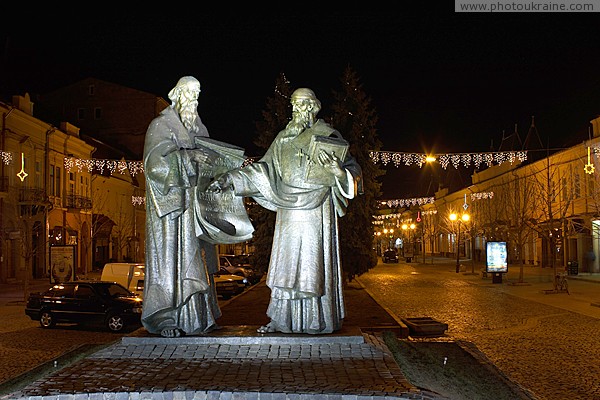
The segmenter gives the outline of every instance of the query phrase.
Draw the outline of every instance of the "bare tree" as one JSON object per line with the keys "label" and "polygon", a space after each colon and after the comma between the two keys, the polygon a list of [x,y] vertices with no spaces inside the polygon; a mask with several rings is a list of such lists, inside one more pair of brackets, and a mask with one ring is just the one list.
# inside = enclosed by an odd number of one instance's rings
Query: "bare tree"
{"label": "bare tree", "polygon": [[4,210],[6,221],[13,221],[14,225],[10,228],[14,233],[15,237],[14,241],[20,254],[24,270],[23,276],[24,294],[24,300],[26,301],[28,297],[30,280],[33,275],[33,260],[44,252],[47,241],[44,228],[45,212],[50,205],[46,199],[43,190],[39,189],[17,188],[13,187],[9,189],[9,199]]}
{"label": "bare tree", "polygon": [[562,243],[567,227],[565,216],[573,200],[574,191],[570,184],[569,168],[565,164],[556,159],[551,163],[551,158],[547,157],[534,165],[532,172],[536,189],[536,196],[540,199],[534,219],[536,223],[532,227],[543,239],[547,245],[542,247],[542,266],[550,264],[556,275],[558,271],[556,263],[557,255],[557,250]]}
{"label": "bare tree", "polygon": [[523,284],[523,276],[525,248],[528,243],[532,243],[531,238],[535,228],[534,218],[539,206],[539,198],[537,194],[536,186],[530,177],[522,174],[518,174],[514,171],[505,175],[499,185],[495,187],[496,194],[502,201],[504,205],[503,209],[505,213],[506,230],[509,241],[509,245],[513,250],[513,260],[517,260],[519,267],[519,275],[518,282]]}
{"label": "bare tree", "polygon": [[441,232],[441,226],[439,223],[439,219],[437,211],[435,208],[429,208],[421,212],[421,226],[423,237],[423,261],[425,264],[425,242],[428,242],[431,250],[431,263],[433,264],[434,255],[434,251],[436,250],[435,242],[437,238]]}

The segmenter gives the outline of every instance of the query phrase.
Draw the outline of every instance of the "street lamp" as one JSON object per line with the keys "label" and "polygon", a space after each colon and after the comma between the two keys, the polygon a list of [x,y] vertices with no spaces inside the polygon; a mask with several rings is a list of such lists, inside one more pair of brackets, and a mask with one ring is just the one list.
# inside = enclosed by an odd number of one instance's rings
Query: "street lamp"
{"label": "street lamp", "polygon": [[384,233],[386,234],[386,238],[388,242],[387,245],[387,249],[391,249],[393,246],[393,237],[394,229],[392,228],[388,229],[384,229]]}
{"label": "street lamp", "polygon": [[382,255],[381,242],[381,230],[380,232],[379,230],[375,232],[375,234],[377,238],[377,255],[381,256]]}
{"label": "street lamp", "polygon": [[462,214],[459,220],[457,213],[450,213],[449,218],[453,223],[456,222],[457,224],[457,230],[456,253],[456,273],[459,273],[460,269],[460,228],[461,222],[464,223],[468,222],[470,219],[470,215],[466,213]]}
{"label": "street lamp", "polygon": [[413,242],[414,230],[416,229],[416,225],[414,223],[408,224],[404,223],[401,227],[404,233],[403,236],[409,239],[403,243],[403,254],[407,262],[411,262],[414,255],[414,246]]}

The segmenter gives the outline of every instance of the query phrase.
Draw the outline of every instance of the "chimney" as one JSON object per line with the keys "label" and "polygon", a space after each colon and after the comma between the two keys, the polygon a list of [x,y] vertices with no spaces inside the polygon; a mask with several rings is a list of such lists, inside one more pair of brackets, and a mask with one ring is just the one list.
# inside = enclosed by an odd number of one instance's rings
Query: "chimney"
{"label": "chimney", "polygon": [[597,137],[600,136],[600,117],[598,117],[590,121],[591,125],[592,123],[593,137]]}
{"label": "chimney", "polygon": [[70,135],[77,137],[79,137],[80,128],[67,122],[61,122],[60,124],[60,130]]}
{"label": "chimney", "polygon": [[26,92],[24,96],[16,95],[12,96],[12,102],[13,106],[29,115],[33,116],[33,102],[31,102],[30,95]]}

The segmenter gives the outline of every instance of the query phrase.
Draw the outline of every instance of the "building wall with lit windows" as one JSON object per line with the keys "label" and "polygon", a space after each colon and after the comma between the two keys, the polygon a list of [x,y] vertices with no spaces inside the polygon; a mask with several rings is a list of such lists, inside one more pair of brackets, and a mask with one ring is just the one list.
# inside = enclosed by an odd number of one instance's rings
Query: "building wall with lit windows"
{"label": "building wall with lit windows", "polygon": [[[457,248],[461,256],[482,261],[486,241],[495,240],[508,241],[509,262],[562,268],[576,262],[581,272],[600,272],[599,258],[600,242],[600,162],[600,118],[591,121],[593,128],[593,135],[590,139],[571,147],[563,149],[533,162],[496,165],[473,174],[471,186],[452,193],[443,190],[435,194],[435,202],[420,207],[425,214],[435,209],[439,232],[431,231],[434,240],[424,240],[426,253],[453,256]],[[448,217],[452,213],[461,214],[465,212],[470,213],[470,223],[451,222]],[[457,243],[458,224],[461,229],[461,242]]]}
{"label": "building wall with lit windows", "polygon": [[91,222],[89,195],[92,175],[86,171],[71,175],[67,174],[64,167],[64,157],[69,154],[79,157],[91,157],[94,148],[80,139],[78,129],[72,125],[64,124],[59,128],[33,117],[34,105],[27,94],[23,96],[14,96],[12,104],[0,103],[1,124],[0,129],[0,149],[2,156],[0,167],[0,282],[48,277],[50,273],[50,248],[54,245],[68,245],[73,247],[76,258],[71,262],[80,270],[87,268],[91,265],[91,254],[82,244],[89,236],[87,232]]}

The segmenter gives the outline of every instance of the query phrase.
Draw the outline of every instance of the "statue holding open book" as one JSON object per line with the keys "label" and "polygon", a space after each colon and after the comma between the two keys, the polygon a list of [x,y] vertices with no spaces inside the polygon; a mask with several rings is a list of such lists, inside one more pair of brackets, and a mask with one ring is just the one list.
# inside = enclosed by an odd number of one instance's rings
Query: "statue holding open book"
{"label": "statue holding open book", "polygon": [[275,332],[319,334],[331,333],[341,329],[345,315],[339,247],[337,219],[345,214],[349,200],[362,193],[362,169],[348,152],[348,144],[337,130],[316,117],[322,105],[312,90],[301,87],[292,93],[291,100],[293,115],[286,128],[279,133],[265,154],[259,161],[228,171],[208,186],[208,193],[231,193],[240,197],[250,196],[260,205],[277,213],[271,256],[266,284],[271,288],[271,299],[267,311],[270,322],[257,330],[261,333]]}
{"label": "statue holding open book", "polygon": [[150,123],[146,134],[144,150],[144,164],[146,183],[146,271],[142,323],[148,332],[170,338],[186,335],[204,334],[219,328],[216,321],[221,315],[214,283],[213,274],[219,270],[216,244],[241,242],[252,238],[253,228],[248,218],[241,199],[229,193],[208,193],[206,189],[214,177],[234,168],[240,167],[245,159],[243,149],[211,139],[197,111],[200,82],[192,76],[181,77],[169,94],[172,104]]}

